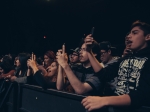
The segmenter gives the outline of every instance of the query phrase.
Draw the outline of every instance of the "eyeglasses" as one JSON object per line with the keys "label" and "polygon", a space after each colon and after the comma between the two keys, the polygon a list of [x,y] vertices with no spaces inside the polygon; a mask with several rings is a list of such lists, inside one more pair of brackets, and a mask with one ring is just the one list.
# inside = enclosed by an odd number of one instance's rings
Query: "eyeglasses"
{"label": "eyeglasses", "polygon": [[77,54],[70,54],[70,57],[75,56],[80,56]]}
{"label": "eyeglasses", "polygon": [[103,55],[108,52],[100,52],[100,55]]}

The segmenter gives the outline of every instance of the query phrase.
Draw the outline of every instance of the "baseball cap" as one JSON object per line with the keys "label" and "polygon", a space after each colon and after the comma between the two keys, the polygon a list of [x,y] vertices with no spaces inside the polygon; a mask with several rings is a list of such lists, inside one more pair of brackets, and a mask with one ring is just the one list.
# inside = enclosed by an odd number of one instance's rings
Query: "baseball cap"
{"label": "baseball cap", "polygon": [[72,51],[76,53],[79,53],[79,49],[80,50],[78,46],[77,48],[73,49],[69,49]]}
{"label": "baseball cap", "polygon": [[109,50],[113,49],[117,49],[114,47],[112,47],[110,42],[108,41],[104,41],[100,43],[100,49],[103,50],[108,50],[111,49]]}

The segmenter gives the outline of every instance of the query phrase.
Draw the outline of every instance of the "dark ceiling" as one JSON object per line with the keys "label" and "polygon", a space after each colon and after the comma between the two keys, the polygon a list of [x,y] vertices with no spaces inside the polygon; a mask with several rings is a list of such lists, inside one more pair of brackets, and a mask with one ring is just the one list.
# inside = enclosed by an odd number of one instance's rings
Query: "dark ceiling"
{"label": "dark ceiling", "polygon": [[[124,46],[124,38],[126,34],[130,29],[130,26],[134,21],[139,20],[144,21],[150,23],[150,9],[148,0],[147,1],[141,0],[5,0],[0,2],[1,8],[1,20],[0,24],[1,28],[1,45],[0,43],[1,50],[1,54],[9,53],[29,52],[31,53],[32,51],[38,54],[41,54],[50,49],[54,50],[55,52],[60,48],[63,43],[67,43],[66,44],[67,49],[78,47],[77,46],[79,42],[84,36],[84,34],[88,34],[93,26],[95,27],[94,37],[98,42],[105,41],[110,41],[113,45],[119,47],[121,51]],[[43,37],[46,36],[46,38]]]}

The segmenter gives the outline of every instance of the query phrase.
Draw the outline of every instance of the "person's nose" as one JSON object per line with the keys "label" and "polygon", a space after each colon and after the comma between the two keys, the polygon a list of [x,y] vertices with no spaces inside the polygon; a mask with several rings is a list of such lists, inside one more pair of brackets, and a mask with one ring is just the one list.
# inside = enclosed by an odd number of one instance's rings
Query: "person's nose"
{"label": "person's nose", "polygon": [[127,41],[131,38],[131,34],[128,34],[125,38],[126,42]]}

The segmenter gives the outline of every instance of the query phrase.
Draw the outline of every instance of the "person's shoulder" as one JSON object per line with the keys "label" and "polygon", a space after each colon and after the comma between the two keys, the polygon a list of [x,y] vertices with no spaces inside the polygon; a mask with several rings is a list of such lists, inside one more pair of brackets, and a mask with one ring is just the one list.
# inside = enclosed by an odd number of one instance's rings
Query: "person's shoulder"
{"label": "person's shoulder", "polygon": [[112,57],[114,58],[103,66],[106,67],[110,65],[116,65],[114,64],[119,63],[125,59],[127,58],[124,57]]}
{"label": "person's shoulder", "polygon": [[77,64],[72,64],[70,65],[71,69],[77,71],[82,69],[83,65],[80,63],[75,63]]}

